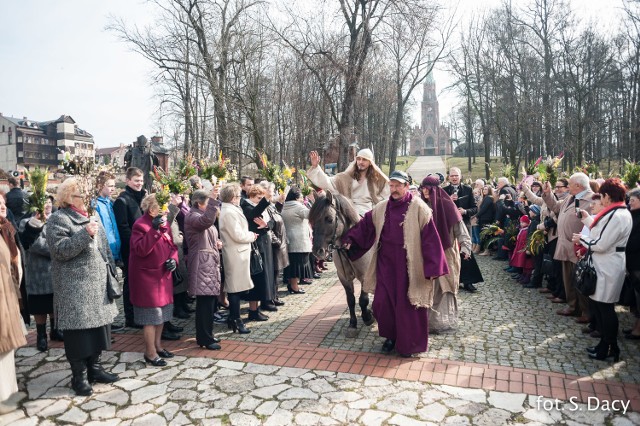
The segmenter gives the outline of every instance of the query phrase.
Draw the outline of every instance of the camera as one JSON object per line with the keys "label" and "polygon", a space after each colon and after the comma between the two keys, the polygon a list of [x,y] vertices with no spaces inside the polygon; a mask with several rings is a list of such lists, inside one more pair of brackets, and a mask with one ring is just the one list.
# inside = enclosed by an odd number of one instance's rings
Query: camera
{"label": "camera", "polygon": [[576,208],[575,210],[576,216],[577,218],[582,219],[582,210],[580,208]]}

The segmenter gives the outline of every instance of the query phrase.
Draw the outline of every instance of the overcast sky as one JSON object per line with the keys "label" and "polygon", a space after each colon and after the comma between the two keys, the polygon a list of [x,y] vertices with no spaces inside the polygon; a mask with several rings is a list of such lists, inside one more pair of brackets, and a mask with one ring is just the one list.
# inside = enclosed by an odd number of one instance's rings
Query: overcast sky
{"label": "overcast sky", "polygon": [[[0,71],[0,112],[6,116],[25,117],[40,121],[55,119],[64,114],[71,115],[80,127],[92,133],[98,147],[116,146],[122,143],[131,143],[140,134],[151,136],[156,128],[155,117],[157,106],[150,83],[151,65],[104,29],[112,15],[124,18],[128,23],[143,26],[152,21],[153,6],[140,0],[3,0],[0,30],[0,52],[3,56]],[[615,25],[615,10],[621,6],[622,0],[573,0],[574,7],[586,19],[596,19],[605,29]],[[460,10],[468,14],[488,5],[498,4],[500,0],[461,0]],[[456,102],[452,93],[440,92],[440,116],[443,121]],[[451,83],[447,73],[436,70],[434,77],[439,91]],[[418,98],[422,95],[420,90],[415,94]]]}

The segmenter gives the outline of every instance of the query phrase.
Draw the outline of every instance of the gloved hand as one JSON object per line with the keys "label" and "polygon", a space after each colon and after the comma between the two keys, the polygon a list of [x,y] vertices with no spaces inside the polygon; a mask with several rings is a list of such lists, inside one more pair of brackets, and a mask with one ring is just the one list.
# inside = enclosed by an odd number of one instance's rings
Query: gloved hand
{"label": "gloved hand", "polygon": [[155,217],[152,222],[152,227],[156,230],[157,230],[164,224],[165,220],[163,215],[159,215]]}
{"label": "gloved hand", "polygon": [[177,264],[175,260],[171,258],[165,261],[164,265],[168,271],[174,272],[173,271],[177,269]]}

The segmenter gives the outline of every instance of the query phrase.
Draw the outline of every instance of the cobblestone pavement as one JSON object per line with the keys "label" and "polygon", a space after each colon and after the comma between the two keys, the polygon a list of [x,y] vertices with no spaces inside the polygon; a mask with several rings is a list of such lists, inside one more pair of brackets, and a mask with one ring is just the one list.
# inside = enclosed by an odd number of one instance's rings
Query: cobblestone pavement
{"label": "cobblestone pavement", "polygon": [[[473,294],[461,291],[459,295],[459,325],[458,330],[437,335],[431,334],[429,340],[429,350],[422,357],[483,363],[554,372],[632,383],[640,383],[640,343],[624,339],[620,331],[621,361],[614,364],[590,359],[586,356],[585,348],[594,345],[598,341],[581,333],[582,326],[574,322],[574,318],[558,316],[554,311],[566,305],[552,304],[535,289],[525,289],[514,281],[503,270],[507,263],[479,256],[478,262],[486,282],[478,285],[479,291]],[[344,330],[348,325],[348,312],[346,310],[319,347],[368,352],[379,352],[383,341],[378,335],[377,326],[362,327],[356,339],[344,338]],[[620,329],[632,327],[632,317],[625,308],[618,307],[620,322]]]}
{"label": "cobblestone pavement", "polygon": [[[51,342],[49,352],[39,353],[34,347],[34,331],[28,336],[32,346],[18,350],[16,356],[19,385],[28,394],[17,411],[0,417],[0,424],[154,424],[306,424],[364,424],[368,425],[455,424],[640,424],[639,356],[635,343],[622,341],[623,360],[615,365],[590,361],[583,352],[595,340],[581,336],[580,327],[570,319],[555,315],[555,308],[538,291],[526,290],[509,280],[503,263],[480,257],[479,262],[487,281],[476,294],[459,294],[460,324],[456,332],[430,336],[430,351],[410,359],[381,354],[376,326],[365,327],[360,320],[359,336],[350,340],[342,336],[347,323],[346,300],[332,267],[306,289],[306,295],[281,295],[286,304],[265,323],[248,322],[251,334],[239,336],[218,325],[215,333],[222,338],[222,351],[208,351],[195,347],[193,319],[173,321],[186,328],[183,339],[164,346],[177,354],[164,369],[147,368],[142,361],[142,331],[129,329],[116,335],[115,350],[104,354],[106,368],[120,374],[123,379],[112,385],[95,385],[92,398],[75,397],[69,387],[70,372],[60,343]],[[614,413],[610,407],[591,410],[596,402],[619,401]],[[623,312],[621,328],[629,326],[631,318]],[[621,403],[628,404],[629,412],[623,413]],[[571,404],[591,402],[592,406]],[[554,400],[539,400],[543,396]]]}
{"label": "cobblestone pavement", "polygon": [[165,369],[148,368],[141,362],[139,353],[121,352],[105,352],[103,356],[105,367],[120,374],[121,380],[111,385],[94,385],[94,395],[90,397],[75,397],[69,387],[70,374],[63,349],[51,349],[46,353],[40,353],[33,348],[22,348],[16,354],[20,385],[28,391],[30,397],[22,401],[20,409],[0,417],[0,424],[16,426],[66,424],[95,425],[185,425],[189,424],[272,425],[321,425],[360,424],[369,426],[386,425],[483,425],[518,424],[625,425],[640,424],[640,414],[632,412],[614,412],[592,404],[557,403],[521,393],[510,393],[465,388],[326,371],[272,366],[196,357],[176,356]]}

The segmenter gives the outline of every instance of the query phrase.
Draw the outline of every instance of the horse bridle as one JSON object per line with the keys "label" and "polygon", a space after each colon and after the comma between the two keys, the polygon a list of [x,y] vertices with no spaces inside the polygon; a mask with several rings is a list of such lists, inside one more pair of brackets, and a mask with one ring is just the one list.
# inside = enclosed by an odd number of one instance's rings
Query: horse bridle
{"label": "horse bridle", "polygon": [[333,203],[331,203],[331,208],[333,208],[336,213],[336,218],[334,224],[334,230],[333,235],[328,245],[328,251],[331,253],[335,251],[345,250],[341,246],[343,245],[337,246],[336,243],[338,223],[338,219],[340,219],[344,224],[344,219],[343,221],[340,217],[341,215],[337,208],[335,207]]}

